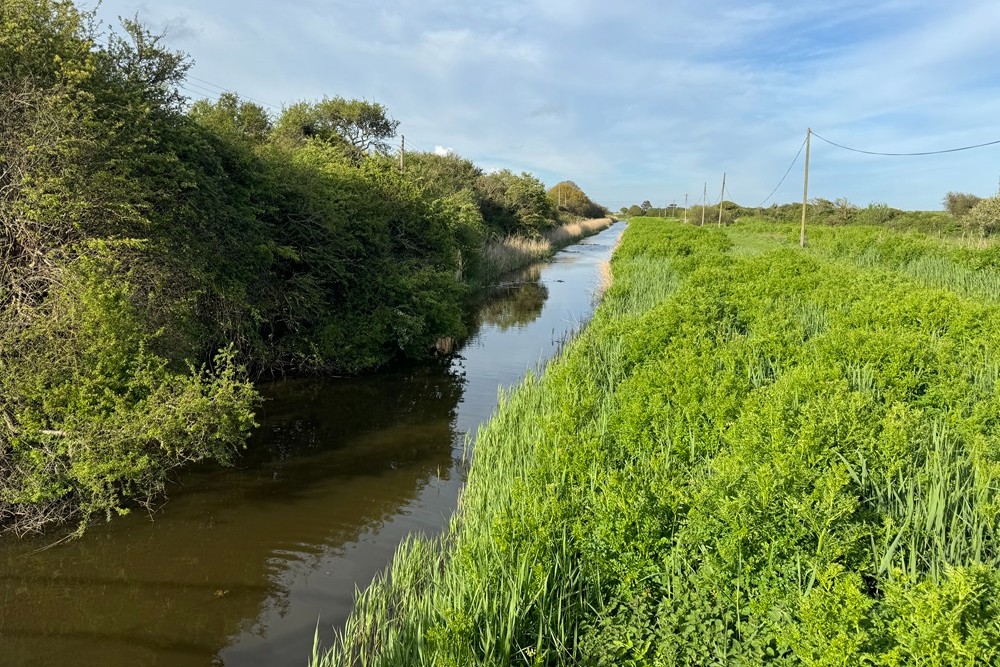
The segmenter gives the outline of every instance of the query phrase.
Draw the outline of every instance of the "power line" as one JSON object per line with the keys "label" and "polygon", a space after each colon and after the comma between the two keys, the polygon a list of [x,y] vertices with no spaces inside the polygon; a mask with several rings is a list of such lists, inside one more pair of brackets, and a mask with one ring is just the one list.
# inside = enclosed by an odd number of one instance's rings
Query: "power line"
{"label": "power line", "polygon": [[[241,95],[237,92],[233,90],[208,81],[192,75],[189,75],[185,78],[200,82],[223,92],[229,92],[237,95],[247,100],[275,109],[281,109],[282,107],[277,106],[245,95]],[[217,95],[220,93],[214,93]]]}
{"label": "power line", "polygon": [[881,156],[920,156],[933,155],[957,152],[979,148],[992,145],[1000,144],[1000,140],[997,140],[984,143],[956,148],[935,151],[913,152],[906,153],[900,152],[880,152],[857,149],[840,144],[824,138],[813,131],[812,135],[825,142],[839,148],[858,153]]}
{"label": "power line", "polygon": [[223,93],[218,92],[192,82],[185,81],[180,87],[187,92],[193,95],[199,96],[214,100],[219,98]]}
{"label": "power line", "polygon": [[[728,201],[734,202],[735,203],[741,199],[732,192],[728,181],[727,183],[725,193],[728,197]],[[724,198],[723,201],[727,201]]]}
{"label": "power line", "polygon": [[756,208],[761,208],[777,191],[781,186],[796,163],[806,143],[804,139],[798,151],[786,171],[777,185],[770,193]]}

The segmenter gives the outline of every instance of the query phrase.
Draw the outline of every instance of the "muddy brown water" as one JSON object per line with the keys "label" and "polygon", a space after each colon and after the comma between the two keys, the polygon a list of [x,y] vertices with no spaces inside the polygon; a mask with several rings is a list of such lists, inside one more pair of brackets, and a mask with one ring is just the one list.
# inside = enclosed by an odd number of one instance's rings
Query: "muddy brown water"
{"label": "muddy brown water", "polygon": [[556,352],[560,343],[591,317],[601,262],[607,260],[624,226],[620,223],[557,254],[551,262],[530,267],[497,288],[480,309],[477,332],[451,358],[359,378],[288,380],[262,386],[266,401],[258,415],[259,429],[235,468],[204,467],[184,473],[171,489],[169,500],[155,513],[138,512],[89,529],[82,538],[42,550],[54,537],[0,543],[0,666],[94,665],[104,667],[135,667],[140,665],[257,667],[306,664],[316,629],[326,644],[351,610],[356,587],[364,587],[387,565],[399,543],[409,534],[441,532],[454,509],[466,472],[461,456],[465,440],[495,409],[498,388],[512,386]]}

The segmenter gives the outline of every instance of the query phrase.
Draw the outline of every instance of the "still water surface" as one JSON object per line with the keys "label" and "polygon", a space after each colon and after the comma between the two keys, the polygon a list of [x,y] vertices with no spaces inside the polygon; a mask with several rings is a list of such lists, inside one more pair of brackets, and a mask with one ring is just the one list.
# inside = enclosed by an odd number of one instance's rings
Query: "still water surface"
{"label": "still water surface", "polygon": [[305,664],[317,625],[326,644],[350,611],[356,587],[364,587],[386,566],[402,538],[414,532],[436,533],[447,524],[465,477],[462,456],[464,441],[493,412],[499,387],[509,387],[554,354],[562,340],[589,318],[594,306],[599,264],[607,259],[624,226],[620,224],[559,253],[551,262],[531,267],[497,289],[479,311],[477,332],[452,358],[360,378],[288,380],[261,387],[267,400],[257,416],[261,426],[235,468],[206,467],[183,474],[166,504],[154,514],[138,513],[90,528],[83,538],[43,550],[54,538],[0,544],[0,665],[87,665],[121,667],[142,665],[255,667]]}

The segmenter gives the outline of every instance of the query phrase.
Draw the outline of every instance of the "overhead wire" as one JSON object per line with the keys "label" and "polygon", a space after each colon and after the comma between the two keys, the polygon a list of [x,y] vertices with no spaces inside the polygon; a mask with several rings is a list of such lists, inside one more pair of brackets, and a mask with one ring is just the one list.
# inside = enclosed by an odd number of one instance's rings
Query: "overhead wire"
{"label": "overhead wire", "polygon": [[[1000,140],[996,140],[972,145],[933,151],[901,152],[890,152],[874,151],[850,147],[828,139],[812,130],[811,134],[822,141],[841,149],[862,154],[881,156],[899,157],[910,156],[923,156],[945,154],[958,152],[991,146],[1000,144]],[[769,201],[783,184],[799,159],[806,144],[806,140],[804,139],[795,156],[776,186],[755,208],[760,208]],[[724,200],[725,192],[723,192],[720,199],[710,205],[715,206]],[[731,190],[727,185],[726,190],[732,195]]]}
{"label": "overhead wire", "polygon": [[186,81],[182,84],[190,89],[202,92],[202,94],[211,96],[213,98],[217,98],[229,91],[218,91],[190,81]]}
{"label": "overhead wire", "polygon": [[221,93],[210,91],[200,88],[192,88],[197,84],[193,84],[186,82],[179,85],[180,89],[188,93],[194,97],[208,99],[214,101],[218,99]]}
{"label": "overhead wire", "polygon": [[[274,109],[281,109],[282,107],[271,104],[267,102],[244,95],[239,94],[237,91],[227,88],[192,75],[189,75],[185,78],[196,81],[224,92],[228,92],[238,95],[242,98]],[[198,86],[199,88],[203,88],[205,86]],[[219,93],[214,94],[219,95]]]}
{"label": "overhead wire", "polygon": [[996,140],[988,142],[973,145],[941,150],[916,152],[882,152],[872,151],[854,148],[843,145],[825,138],[813,131],[812,135],[821,140],[829,144],[842,149],[858,153],[880,156],[923,156],[959,152],[994,145],[1000,144],[1000,140]]}
{"label": "overhead wire", "polygon": [[[940,150],[912,152],[887,152],[873,151],[855,148],[832,141],[812,131],[811,134],[822,141],[839,148],[850,151],[867,155],[901,157],[906,156],[925,156],[952,153],[986,147],[1000,144],[1000,140],[996,140],[977,144]],[[805,138],[801,144],[795,156],[777,184],[772,190],[755,208],[760,208],[769,201],[783,184],[798,161],[806,144]],[[720,198],[707,205],[716,206],[724,200],[726,191],[732,196],[731,188],[727,185]]]}
{"label": "overhead wire", "polygon": [[790,163],[788,168],[774,189],[755,208],[760,208],[774,195],[784,182],[799,158],[805,146],[807,139],[804,139],[791,163]]}

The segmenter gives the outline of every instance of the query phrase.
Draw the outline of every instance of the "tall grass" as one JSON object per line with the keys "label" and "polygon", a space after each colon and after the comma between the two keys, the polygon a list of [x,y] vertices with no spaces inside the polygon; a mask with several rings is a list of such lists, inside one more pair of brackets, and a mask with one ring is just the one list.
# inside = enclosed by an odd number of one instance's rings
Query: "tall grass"
{"label": "tall grass", "polygon": [[[977,238],[941,237],[910,231],[897,232],[881,227],[859,225],[839,228],[820,226],[808,229],[808,251],[825,258],[848,262],[863,268],[888,270],[902,274],[926,286],[946,289],[964,296],[993,300],[1000,300],[1000,245]],[[798,243],[798,229],[791,229],[788,225],[747,217],[727,230],[734,242],[734,253],[741,255],[757,254],[779,246],[792,247]]]}
{"label": "tall grass", "polygon": [[1000,658],[1000,397],[994,351],[1000,344],[1000,307],[920,284],[888,263],[869,267],[784,247],[738,255],[725,232],[657,221],[633,221],[613,259],[614,280],[589,327],[538,377],[503,395],[498,412],[477,435],[468,483],[445,536],[407,540],[387,573],[359,595],[356,611],[332,648],[314,651],[313,665],[710,664],[995,664]]}
{"label": "tall grass", "polygon": [[548,258],[559,249],[583,238],[597,233],[609,227],[613,221],[609,218],[602,218],[569,223],[543,232],[535,238],[518,235],[512,235],[488,241],[484,247],[482,257],[481,280],[488,282],[531,263]]}

